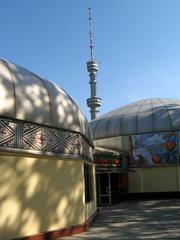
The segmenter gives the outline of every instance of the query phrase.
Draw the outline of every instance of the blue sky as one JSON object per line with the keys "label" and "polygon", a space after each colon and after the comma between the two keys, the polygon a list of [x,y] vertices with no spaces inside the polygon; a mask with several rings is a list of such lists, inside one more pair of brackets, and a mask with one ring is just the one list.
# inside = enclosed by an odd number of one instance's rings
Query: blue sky
{"label": "blue sky", "polygon": [[102,98],[101,114],[123,105],[140,99],[152,97],[165,97],[180,98],[180,0],[174,0],[59,0],[0,0],[0,27],[1,31],[0,44],[0,56],[23,66],[44,77],[57,83],[67,91],[78,103],[89,118],[89,111],[86,105],[86,99],[90,96],[89,81],[88,74],[86,70],[86,62],[89,58],[88,7],[92,8],[94,34],[95,56],[101,63],[97,78],[98,82],[98,96]]}

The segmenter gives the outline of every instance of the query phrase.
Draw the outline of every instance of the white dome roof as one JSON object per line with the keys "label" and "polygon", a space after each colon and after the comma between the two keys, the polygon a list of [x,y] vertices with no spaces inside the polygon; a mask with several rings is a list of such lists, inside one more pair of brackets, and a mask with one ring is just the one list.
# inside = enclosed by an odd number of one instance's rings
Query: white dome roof
{"label": "white dome roof", "polygon": [[46,80],[39,76],[17,65],[0,58],[0,116],[5,117],[46,125],[53,127],[77,132],[81,134],[88,140],[92,143],[92,137],[88,122],[85,116],[80,109],[73,99],[61,88],[57,85],[50,81]]}
{"label": "white dome roof", "polygon": [[112,111],[108,113],[103,115],[91,122],[92,131],[94,140],[103,139],[114,137],[123,136],[134,134],[150,133],[155,132],[171,131],[176,130],[180,130],[180,99],[156,98],[148,99],[138,101],[119,108]]}

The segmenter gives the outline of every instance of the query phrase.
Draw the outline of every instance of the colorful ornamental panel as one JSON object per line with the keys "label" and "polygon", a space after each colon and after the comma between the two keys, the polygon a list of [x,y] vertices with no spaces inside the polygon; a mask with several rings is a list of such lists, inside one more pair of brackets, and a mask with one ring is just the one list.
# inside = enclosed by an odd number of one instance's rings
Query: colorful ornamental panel
{"label": "colorful ornamental panel", "polygon": [[163,133],[157,133],[147,134],[135,135],[130,137],[131,151],[131,160],[130,165],[133,166],[152,166],[161,165],[178,164],[179,162],[179,133],[177,132],[165,132]]}
{"label": "colorful ornamental panel", "polygon": [[92,160],[92,148],[82,136],[78,133],[67,131],[60,129],[53,128],[38,124],[31,123],[27,123],[22,121],[0,118],[0,147],[15,148],[17,149],[32,150],[46,153],[47,152],[58,154],[64,154],[70,156],[76,157],[80,156],[88,160]]}

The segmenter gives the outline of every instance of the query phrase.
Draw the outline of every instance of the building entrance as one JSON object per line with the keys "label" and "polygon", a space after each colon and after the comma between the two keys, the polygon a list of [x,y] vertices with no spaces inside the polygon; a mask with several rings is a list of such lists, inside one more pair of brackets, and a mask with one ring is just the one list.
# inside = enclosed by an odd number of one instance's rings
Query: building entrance
{"label": "building entrance", "polygon": [[119,203],[122,198],[122,194],[123,195],[128,192],[128,173],[115,173],[109,172],[107,173],[97,173],[97,196],[98,204],[101,205],[109,205]]}
{"label": "building entrance", "polygon": [[111,205],[111,186],[110,173],[103,173],[101,174],[97,174],[97,186],[98,190],[97,188],[98,196],[97,194],[98,200],[99,205]]}

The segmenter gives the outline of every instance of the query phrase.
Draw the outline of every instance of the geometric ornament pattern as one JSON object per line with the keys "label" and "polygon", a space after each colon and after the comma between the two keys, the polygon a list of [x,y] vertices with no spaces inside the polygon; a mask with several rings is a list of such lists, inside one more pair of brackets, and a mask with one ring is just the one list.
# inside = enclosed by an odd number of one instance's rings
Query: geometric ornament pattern
{"label": "geometric ornament pattern", "polygon": [[26,123],[23,126],[23,148],[26,149],[42,151],[49,152],[55,152],[58,146],[59,141],[57,131],[57,129],[53,129],[36,124]]}
{"label": "geometric ornament pattern", "polygon": [[10,119],[0,118],[0,147],[14,148],[44,152],[49,152],[62,154],[66,154],[74,156],[80,156],[92,162],[92,147],[88,143],[79,133],[75,133],[70,131],[50,127],[38,124],[24,122],[19,120],[14,121]]}
{"label": "geometric ornament pattern", "polygon": [[65,131],[64,136],[64,153],[69,154],[80,155],[80,143],[79,134],[67,131]]}
{"label": "geometric ornament pattern", "polygon": [[4,119],[0,118],[0,146],[7,147],[15,147],[15,133],[16,125],[13,121],[6,119]]}

